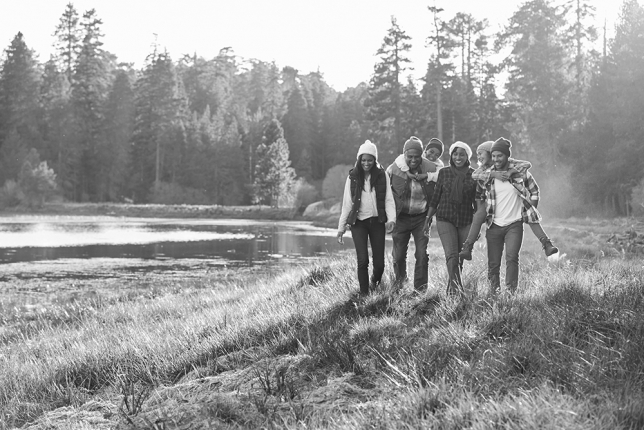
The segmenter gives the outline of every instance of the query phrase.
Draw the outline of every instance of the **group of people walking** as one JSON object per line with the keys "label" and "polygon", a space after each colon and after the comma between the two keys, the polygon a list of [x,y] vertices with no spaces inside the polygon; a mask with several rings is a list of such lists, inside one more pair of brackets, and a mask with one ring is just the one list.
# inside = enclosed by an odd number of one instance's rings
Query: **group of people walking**
{"label": "group of people walking", "polygon": [[[528,162],[511,158],[511,142],[504,138],[479,144],[476,153],[479,168],[471,168],[472,148],[468,144],[458,141],[449,147],[449,165],[445,167],[440,158],[445,147],[439,139],[432,138],[424,148],[420,139],[412,135],[404,144],[402,153],[385,169],[379,164],[377,147],[368,140],[359,148],[355,165],[346,180],[337,236],[339,242],[343,244],[343,236],[349,228],[356,248],[358,278],[361,295],[366,295],[381,283],[385,265],[385,236],[390,232],[393,240],[392,259],[396,286],[400,288],[407,278],[407,251],[412,236],[415,244],[414,290],[420,292],[427,288],[429,259],[427,249],[432,221],[436,217],[436,227],[445,255],[448,277],[447,292],[451,294],[463,294],[461,274],[464,260],[471,260],[474,243],[478,240],[483,222],[487,227],[486,232],[489,282],[492,294],[500,291],[500,271],[503,252],[506,260],[505,284],[508,292],[515,293],[519,279],[519,255],[523,240],[523,224],[527,223],[542,244],[546,257],[555,254],[558,250],[541,226],[541,216],[537,208],[540,196],[538,186],[529,170],[533,166]],[[369,244],[371,248],[373,264],[372,274],[369,278]]]}

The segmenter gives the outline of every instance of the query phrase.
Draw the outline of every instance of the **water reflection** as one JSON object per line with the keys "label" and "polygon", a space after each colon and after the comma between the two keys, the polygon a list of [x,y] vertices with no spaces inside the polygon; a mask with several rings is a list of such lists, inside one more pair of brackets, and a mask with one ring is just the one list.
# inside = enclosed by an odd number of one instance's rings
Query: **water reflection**
{"label": "water reflection", "polygon": [[333,253],[351,246],[350,240],[343,246],[336,243],[335,230],[316,228],[307,224],[287,222],[261,222],[245,220],[212,220],[98,219],[77,217],[46,219],[0,218],[0,263],[7,263],[67,259],[127,258],[164,260],[197,259],[213,259],[239,265],[250,265],[283,259],[301,258]]}

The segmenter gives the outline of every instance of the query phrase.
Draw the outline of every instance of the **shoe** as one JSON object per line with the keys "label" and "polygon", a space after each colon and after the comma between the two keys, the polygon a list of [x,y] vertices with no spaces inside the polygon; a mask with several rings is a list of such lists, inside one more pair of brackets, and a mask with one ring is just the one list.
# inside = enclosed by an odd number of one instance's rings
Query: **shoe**
{"label": "shoe", "polygon": [[463,248],[462,249],[459,253],[459,258],[462,260],[472,260],[472,255],[473,243],[471,243],[467,241],[466,240],[463,244]]}
{"label": "shoe", "polygon": [[554,246],[551,240],[547,238],[546,238],[542,240],[541,240],[544,252],[547,257],[559,252],[558,247]]}

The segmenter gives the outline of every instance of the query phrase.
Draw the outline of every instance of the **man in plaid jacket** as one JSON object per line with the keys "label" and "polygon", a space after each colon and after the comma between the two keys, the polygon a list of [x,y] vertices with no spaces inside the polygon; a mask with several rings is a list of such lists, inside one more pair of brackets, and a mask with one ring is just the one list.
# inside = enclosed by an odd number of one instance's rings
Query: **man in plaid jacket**
{"label": "man in plaid jacket", "polygon": [[[501,261],[504,250],[506,255],[506,271],[505,282],[506,286],[511,293],[515,292],[518,284],[519,272],[519,256],[523,239],[523,223],[538,223],[542,220],[537,208],[540,197],[538,185],[530,173],[526,172],[523,177],[518,176],[508,181],[504,181],[496,179],[483,183],[479,181],[477,185],[477,199],[480,207],[485,203],[487,228],[486,235],[488,254],[488,276],[493,294],[500,290],[500,271]],[[493,171],[507,171],[509,167],[510,150],[511,142],[505,139],[498,139],[491,147]]]}

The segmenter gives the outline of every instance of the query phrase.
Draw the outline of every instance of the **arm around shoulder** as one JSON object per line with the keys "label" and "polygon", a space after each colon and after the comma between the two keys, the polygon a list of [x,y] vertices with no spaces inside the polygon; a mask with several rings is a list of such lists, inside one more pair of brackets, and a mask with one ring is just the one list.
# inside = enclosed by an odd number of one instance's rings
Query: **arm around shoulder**
{"label": "arm around shoulder", "polygon": [[521,174],[525,174],[532,166],[532,164],[528,161],[523,160],[511,159],[510,162],[510,167],[513,168]]}

